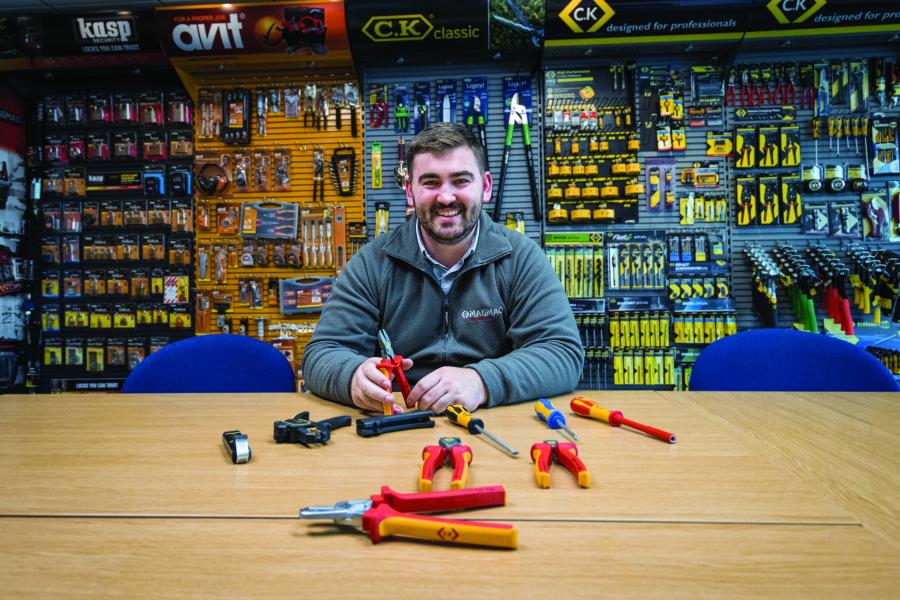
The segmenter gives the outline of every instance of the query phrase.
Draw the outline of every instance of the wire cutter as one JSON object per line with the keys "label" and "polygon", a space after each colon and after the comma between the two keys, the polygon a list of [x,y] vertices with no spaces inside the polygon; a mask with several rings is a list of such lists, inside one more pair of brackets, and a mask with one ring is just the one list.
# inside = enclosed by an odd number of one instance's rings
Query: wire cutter
{"label": "wire cutter", "polygon": [[[378,338],[382,359],[377,366],[380,372],[390,381],[392,372],[397,381],[404,399],[408,398],[410,391],[409,385],[402,368],[403,357],[394,353],[389,336],[385,330],[381,329],[378,333]],[[384,404],[384,414],[388,415],[393,414],[393,404]]]}
{"label": "wire cutter", "polygon": [[725,90],[725,106],[734,106],[736,101],[736,76],[733,68],[729,74]]}
{"label": "wire cutter", "polygon": [[468,467],[472,460],[473,454],[470,447],[461,443],[461,439],[457,437],[447,436],[439,439],[438,445],[428,445],[423,450],[423,463],[420,470],[419,485],[420,492],[431,492],[435,472],[444,465],[448,464],[453,467],[453,473],[450,488],[455,490],[465,488],[468,477]]}
{"label": "wire cutter", "polygon": [[828,74],[826,69],[822,68],[819,72],[819,80],[817,88],[816,103],[814,113],[815,116],[828,116],[829,114],[830,93],[829,88]]}
{"label": "wire cutter", "polygon": [[550,487],[550,466],[552,462],[557,462],[569,470],[577,479],[579,487],[590,488],[590,475],[584,464],[578,456],[576,444],[565,442],[558,442],[554,440],[546,440],[531,446],[531,457],[535,464],[535,475],[538,486],[545,489]]}
{"label": "wire cutter", "polygon": [[498,221],[501,215],[503,194],[512,144],[512,139],[516,125],[521,125],[522,129],[527,173],[529,180],[532,203],[535,219],[543,220],[540,199],[537,193],[537,185],[535,181],[532,154],[530,131],[528,122],[527,107],[521,103],[519,93],[514,93],[510,100],[509,118],[501,164],[500,177],[493,213],[493,220]]}
{"label": "wire cutter", "polygon": [[415,512],[443,512],[485,507],[502,506],[506,504],[506,489],[502,486],[493,486],[436,492],[403,494],[394,491],[387,486],[383,486],[380,493],[372,496],[367,500],[354,500],[338,502],[332,506],[310,506],[299,510],[300,519],[332,519],[336,525],[352,526],[368,534],[374,544],[393,535],[447,543],[510,548],[517,548],[518,532],[516,525],[507,524],[447,519],[411,514]]}

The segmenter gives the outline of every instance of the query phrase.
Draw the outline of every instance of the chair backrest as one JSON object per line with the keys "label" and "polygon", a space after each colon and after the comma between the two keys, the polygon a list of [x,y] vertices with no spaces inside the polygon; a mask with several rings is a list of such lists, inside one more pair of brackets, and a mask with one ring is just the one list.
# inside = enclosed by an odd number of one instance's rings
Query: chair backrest
{"label": "chair backrest", "polygon": [[150,355],[133,370],[122,387],[122,393],[163,393],[296,392],[296,384],[293,370],[284,355],[268,343],[247,336],[224,334],[213,334],[184,339],[165,346]]}
{"label": "chair backrest", "polygon": [[873,356],[863,349],[845,341],[824,335],[788,329],[757,329],[742,332],[714,342],[701,352],[692,370],[689,387],[694,391],[900,391],[900,386],[890,372]]}

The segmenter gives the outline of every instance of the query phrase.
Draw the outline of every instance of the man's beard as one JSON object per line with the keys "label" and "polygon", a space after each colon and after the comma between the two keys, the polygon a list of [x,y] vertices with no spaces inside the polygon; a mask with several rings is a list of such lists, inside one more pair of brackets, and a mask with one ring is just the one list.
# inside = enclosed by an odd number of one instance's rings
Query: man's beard
{"label": "man's beard", "polygon": [[[460,242],[470,235],[476,226],[480,215],[482,206],[480,202],[471,206],[467,211],[465,205],[459,201],[449,205],[441,205],[433,204],[428,211],[416,202],[415,207],[415,213],[422,228],[429,237],[437,243],[445,245],[453,245]],[[457,232],[449,231],[440,231],[432,224],[432,219],[439,219],[438,210],[449,209],[461,209],[462,226]]]}

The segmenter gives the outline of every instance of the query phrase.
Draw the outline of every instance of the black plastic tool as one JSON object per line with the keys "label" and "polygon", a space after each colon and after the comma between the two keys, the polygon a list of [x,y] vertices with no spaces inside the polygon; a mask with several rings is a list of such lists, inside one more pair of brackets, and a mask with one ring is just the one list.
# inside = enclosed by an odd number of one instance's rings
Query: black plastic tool
{"label": "black plastic tool", "polygon": [[364,419],[357,419],[357,434],[363,437],[372,437],[391,432],[413,429],[434,427],[433,412],[429,411],[416,411],[414,412],[380,416]]}
{"label": "black plastic tool", "polygon": [[309,420],[309,411],[303,411],[292,418],[274,422],[274,440],[279,443],[300,443],[306,446],[314,443],[325,444],[330,440],[331,431],[337,428],[349,426],[353,419],[348,415],[334,417],[316,422]]}

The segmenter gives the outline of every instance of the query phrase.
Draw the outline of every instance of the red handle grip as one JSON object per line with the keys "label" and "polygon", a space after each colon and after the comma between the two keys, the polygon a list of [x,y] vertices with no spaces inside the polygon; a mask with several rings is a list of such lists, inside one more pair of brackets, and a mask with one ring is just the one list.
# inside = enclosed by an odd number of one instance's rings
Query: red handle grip
{"label": "red handle grip", "polygon": [[428,445],[423,450],[423,462],[420,470],[419,483],[419,492],[431,492],[435,472],[445,463],[446,451],[444,447],[433,445]]}
{"label": "red handle grip", "polygon": [[422,493],[402,493],[396,492],[387,486],[383,486],[380,493],[371,497],[374,506],[380,504],[387,504],[396,509],[403,512],[436,512],[462,510],[473,508],[503,506],[506,502],[506,492],[505,487],[497,485],[445,491]]}

